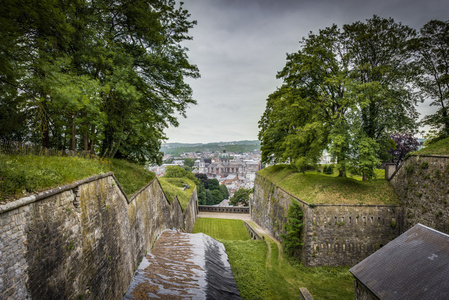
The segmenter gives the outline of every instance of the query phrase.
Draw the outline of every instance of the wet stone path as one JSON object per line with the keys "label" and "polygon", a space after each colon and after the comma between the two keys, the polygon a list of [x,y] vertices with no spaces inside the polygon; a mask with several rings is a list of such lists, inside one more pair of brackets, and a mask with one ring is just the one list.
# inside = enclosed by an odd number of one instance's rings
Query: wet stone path
{"label": "wet stone path", "polygon": [[196,234],[182,233],[172,230],[166,230],[161,234],[152,250],[143,259],[136,272],[124,299],[241,299],[235,282],[225,249],[223,244],[206,235],[200,233]]}

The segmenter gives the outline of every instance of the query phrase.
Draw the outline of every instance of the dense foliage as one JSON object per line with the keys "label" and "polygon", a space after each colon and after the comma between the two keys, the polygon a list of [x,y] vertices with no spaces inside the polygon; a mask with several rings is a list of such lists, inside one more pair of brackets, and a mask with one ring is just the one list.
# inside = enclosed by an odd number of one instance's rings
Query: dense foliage
{"label": "dense foliage", "polygon": [[0,139],[34,142],[48,148],[90,151],[104,157],[118,157],[137,162],[161,161],[160,145],[165,136],[163,130],[170,125],[178,126],[175,114],[185,115],[187,106],[194,103],[191,89],[183,79],[187,77],[199,78],[198,68],[188,62],[185,47],[181,46],[181,42],[191,38],[187,34],[196,21],[189,21],[189,12],[172,0],[114,0],[96,1],[26,0],[20,1],[4,0],[0,12],[0,54]]}
{"label": "dense foliage", "polygon": [[396,163],[397,167],[403,161],[408,153],[414,151],[418,150],[419,144],[416,138],[415,138],[410,134],[403,134],[397,133],[395,134],[391,134],[390,137],[394,142],[395,145],[389,150],[389,154],[390,154],[392,158],[392,162]]}
{"label": "dense foliage", "polygon": [[424,124],[432,126],[436,131],[436,140],[449,137],[449,21],[432,20],[423,26],[419,33],[418,37],[414,39],[411,48],[415,53],[416,65],[420,70],[419,75],[416,80],[423,96],[432,99],[431,105],[437,107],[437,111],[433,114],[424,117]]}
{"label": "dense foliage", "polygon": [[300,206],[296,201],[292,201],[292,202],[288,209],[287,217],[287,221],[284,227],[286,234],[282,234],[281,236],[283,240],[282,243],[283,248],[286,254],[292,257],[299,257],[299,255],[303,245],[302,235],[301,232],[303,223],[303,213]]}
{"label": "dense foliage", "polygon": [[236,206],[240,204],[241,204],[244,206],[248,206],[249,204],[249,196],[252,192],[253,194],[253,189],[240,188],[240,189],[236,191],[232,197],[230,199],[230,204]]}
{"label": "dense foliage", "polygon": [[[424,93],[435,100],[434,104],[442,107],[438,113],[441,132],[444,132],[445,109],[448,97],[444,84],[449,65],[449,61],[443,59],[444,55],[441,45],[447,42],[448,35],[443,33],[446,23],[438,23],[434,44],[425,42],[425,37],[434,21],[427,23],[417,39],[416,32],[409,27],[393,20],[375,16],[367,21],[345,25],[340,29],[335,25],[321,30],[316,34],[312,33],[301,41],[301,49],[296,53],[288,54],[286,66],[277,76],[285,83],[268,97],[265,111],[259,123],[262,157],[264,163],[272,163],[287,162],[298,171],[305,171],[308,167],[316,165],[323,151],[327,149],[335,161],[341,177],[345,177],[347,172],[362,175],[365,180],[375,176],[374,170],[381,162],[389,159],[388,151],[392,144],[390,134],[396,132],[413,132],[418,128],[416,105]],[[432,74],[431,68],[421,68],[415,63],[427,59],[419,40],[432,50],[438,62],[438,74]],[[437,94],[429,92],[441,87],[443,100],[438,100]],[[428,91],[415,89],[418,82],[420,87],[429,86]]]}
{"label": "dense foliage", "polygon": [[199,181],[198,188],[198,199],[199,205],[214,205],[218,204],[225,199],[229,199],[229,192],[225,184],[220,184],[217,179],[208,179],[206,175],[199,173],[194,175]]}

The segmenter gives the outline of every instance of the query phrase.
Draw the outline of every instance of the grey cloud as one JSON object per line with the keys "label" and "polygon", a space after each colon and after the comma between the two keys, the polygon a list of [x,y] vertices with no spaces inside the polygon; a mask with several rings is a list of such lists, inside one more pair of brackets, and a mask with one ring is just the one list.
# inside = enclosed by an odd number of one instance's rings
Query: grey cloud
{"label": "grey cloud", "polygon": [[[266,99],[282,82],[276,79],[276,73],[285,66],[286,53],[296,52],[299,48],[299,41],[311,31],[315,32],[335,23],[339,26],[357,21],[364,21],[376,14],[383,17],[392,17],[397,21],[417,29],[432,19],[448,20],[449,0],[376,0],[372,1],[354,0],[290,0],[193,0],[185,2],[184,6],[191,14],[191,19],[199,22],[191,31],[192,40],[184,43],[190,50],[188,54],[191,62],[198,65],[202,78],[195,80],[188,80],[193,89],[198,105],[187,109],[187,119],[180,118],[180,127],[167,129],[167,134],[170,142],[201,142],[226,141],[257,138],[259,120],[265,108]],[[435,108],[425,103],[420,111],[427,114]]]}

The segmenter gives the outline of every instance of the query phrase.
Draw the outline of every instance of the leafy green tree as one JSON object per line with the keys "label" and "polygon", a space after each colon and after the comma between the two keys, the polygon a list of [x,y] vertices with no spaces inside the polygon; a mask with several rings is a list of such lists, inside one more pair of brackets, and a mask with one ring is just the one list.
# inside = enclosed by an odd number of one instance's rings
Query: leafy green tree
{"label": "leafy green tree", "polygon": [[202,173],[198,173],[194,175],[202,184],[206,187],[209,180],[207,177],[207,175]]}
{"label": "leafy green tree", "polygon": [[[165,139],[164,128],[178,125],[175,115],[185,116],[187,106],[194,103],[191,89],[184,79],[188,77],[199,78],[198,68],[188,62],[186,48],[180,44],[185,40],[192,39],[186,34],[197,22],[189,20],[189,12],[174,1],[143,0],[70,1],[43,0],[39,1],[25,0],[20,2],[4,0],[0,15],[1,35],[2,39],[0,69],[0,94],[7,93],[0,100],[0,114],[11,116],[9,120],[17,120],[18,128],[7,128],[2,135],[17,136],[25,127],[27,139],[33,142],[39,142],[45,147],[90,151],[105,157],[117,157],[140,163],[151,161],[160,163],[162,155],[159,151],[161,140]],[[11,114],[6,111],[6,106],[15,111]]]}
{"label": "leafy green tree", "polygon": [[219,204],[222,200],[224,200],[222,193],[221,194],[220,190],[213,190],[211,191],[212,197],[212,203],[211,205]]}
{"label": "leafy green tree", "polygon": [[303,214],[302,210],[300,206],[296,201],[292,201],[292,204],[289,206],[287,216],[287,221],[284,227],[286,234],[281,234],[281,238],[283,239],[282,244],[284,250],[289,256],[294,257],[298,257],[303,246],[302,228],[303,224]]}
{"label": "leafy green tree", "polygon": [[430,105],[438,107],[437,111],[433,114],[426,116],[423,123],[432,127],[437,131],[437,140],[444,138],[449,136],[449,41],[449,21],[432,20],[426,24],[421,29],[417,38],[412,41],[411,46],[415,53],[416,57],[416,66],[420,69],[420,73],[416,78],[417,83],[423,96],[430,98],[432,101]]}
{"label": "leafy green tree", "polygon": [[236,206],[240,204],[243,204],[243,206],[248,206],[249,204],[249,196],[253,191],[253,189],[239,188],[230,199],[230,204]]}
{"label": "leafy green tree", "polygon": [[206,196],[206,205],[212,205],[216,204],[214,202],[214,198],[211,191],[208,189],[205,190]]}
{"label": "leafy green tree", "polygon": [[228,199],[229,197],[229,192],[227,186],[223,184],[222,183],[219,187],[220,192],[221,192],[223,200],[224,199]]}
{"label": "leafy green tree", "polygon": [[214,190],[218,190],[220,189],[219,187],[220,185],[218,180],[214,178],[215,179],[212,179],[208,180],[207,185],[206,184],[205,188],[210,190],[212,191]]}
{"label": "leafy green tree", "polygon": [[167,166],[166,169],[165,177],[170,178],[187,178],[192,180],[197,184],[199,184],[200,183],[197,178],[193,175],[193,173],[186,171],[183,167],[179,166]]}
{"label": "leafy green tree", "polygon": [[[277,162],[284,162],[288,161],[298,170],[305,171],[308,166],[316,164],[323,150],[330,144],[343,172],[345,167],[346,151],[340,150],[349,146],[345,135],[338,135],[347,124],[346,113],[353,105],[353,99],[347,96],[350,82],[349,78],[348,63],[345,46],[342,40],[340,31],[335,24],[334,26],[319,31],[319,34],[311,34],[301,42],[301,49],[296,53],[287,55],[287,64],[277,77],[284,79],[284,86],[268,97],[266,110],[259,124],[260,129],[259,138],[262,143],[263,162],[269,162],[270,158]],[[340,143],[334,143],[339,139]]]}
{"label": "leafy green tree", "polygon": [[266,109],[259,123],[262,157],[263,163],[276,162],[288,162],[299,171],[305,171],[308,167],[316,164],[323,150],[327,149],[337,163],[340,176],[345,176],[348,169],[368,179],[374,175],[374,168],[378,166],[381,159],[389,159],[386,155],[389,144],[389,132],[396,131],[415,130],[417,114],[415,106],[419,95],[413,90],[411,78],[415,71],[411,63],[411,53],[407,45],[415,34],[414,30],[391,19],[386,19],[375,16],[365,22],[358,22],[343,26],[343,31],[334,26],[320,30],[318,34],[310,33],[308,37],[303,39],[300,51],[287,55],[287,62],[285,68],[277,75],[284,80],[284,85],[268,97]]}
{"label": "leafy green tree", "polygon": [[189,167],[192,168],[193,168],[194,164],[195,164],[195,160],[191,158],[188,158],[184,159],[184,165]]}
{"label": "leafy green tree", "polygon": [[412,79],[415,73],[411,63],[412,53],[409,48],[409,44],[416,34],[415,30],[405,25],[396,22],[391,18],[385,19],[375,15],[364,22],[359,21],[343,26],[343,37],[348,49],[348,54],[351,65],[351,76],[356,84],[353,91],[353,96],[357,101],[358,110],[355,116],[358,121],[356,125],[360,127],[359,138],[371,138],[383,148],[389,139],[389,132],[393,131],[397,132],[415,129],[417,125],[416,121],[418,116],[416,109],[416,103],[419,98],[412,85]]}
{"label": "leafy green tree", "polygon": [[198,194],[198,201],[199,205],[206,205],[207,203],[207,198],[206,191],[203,184],[201,183],[197,185],[198,189],[197,196]]}

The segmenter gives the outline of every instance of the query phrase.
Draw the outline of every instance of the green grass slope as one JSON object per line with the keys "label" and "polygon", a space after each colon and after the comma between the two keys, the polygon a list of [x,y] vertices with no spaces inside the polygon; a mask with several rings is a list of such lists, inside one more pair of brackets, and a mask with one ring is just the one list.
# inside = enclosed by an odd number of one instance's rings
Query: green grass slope
{"label": "green grass slope", "polygon": [[384,179],[375,179],[368,181],[363,181],[358,178],[347,178],[337,177],[337,174],[330,175],[314,172],[299,173],[287,165],[276,165],[265,168],[258,172],[259,175],[267,179],[291,194],[302,200],[312,204],[326,203],[327,204],[398,204],[399,200],[392,186]]}
{"label": "green grass slope", "polygon": [[418,151],[413,153],[413,154],[420,155],[449,155],[449,137],[445,139],[441,140],[426,146]]}
{"label": "green grass slope", "polygon": [[237,240],[241,241],[250,240],[251,238],[242,220],[221,219],[207,218],[199,218],[195,223],[193,233],[197,233],[201,232],[206,234],[218,240]]}
{"label": "green grass slope", "polygon": [[349,267],[322,267],[308,268],[298,264],[291,264],[279,251],[278,245],[266,235],[264,241],[259,240],[241,239],[240,232],[246,231],[242,220],[231,220],[200,218],[196,222],[193,232],[203,232],[224,243],[232,270],[242,299],[299,299],[299,287],[306,287],[316,300],[325,299],[354,299],[354,285],[353,277],[349,272]]}
{"label": "green grass slope", "polygon": [[142,166],[121,160],[89,159],[74,157],[41,156],[27,155],[8,155],[0,154],[0,201],[2,203],[23,197],[28,194],[47,190],[59,186],[69,184],[81,179],[100,174],[106,173],[112,171],[114,173],[127,195],[131,195],[155,178],[155,174],[147,170]]}
{"label": "green grass slope", "polygon": [[[171,178],[159,177],[159,181],[170,203],[176,195],[178,199],[183,211],[187,207],[188,203],[193,192],[196,186],[194,181],[187,178]],[[186,184],[190,188],[185,189]]]}

